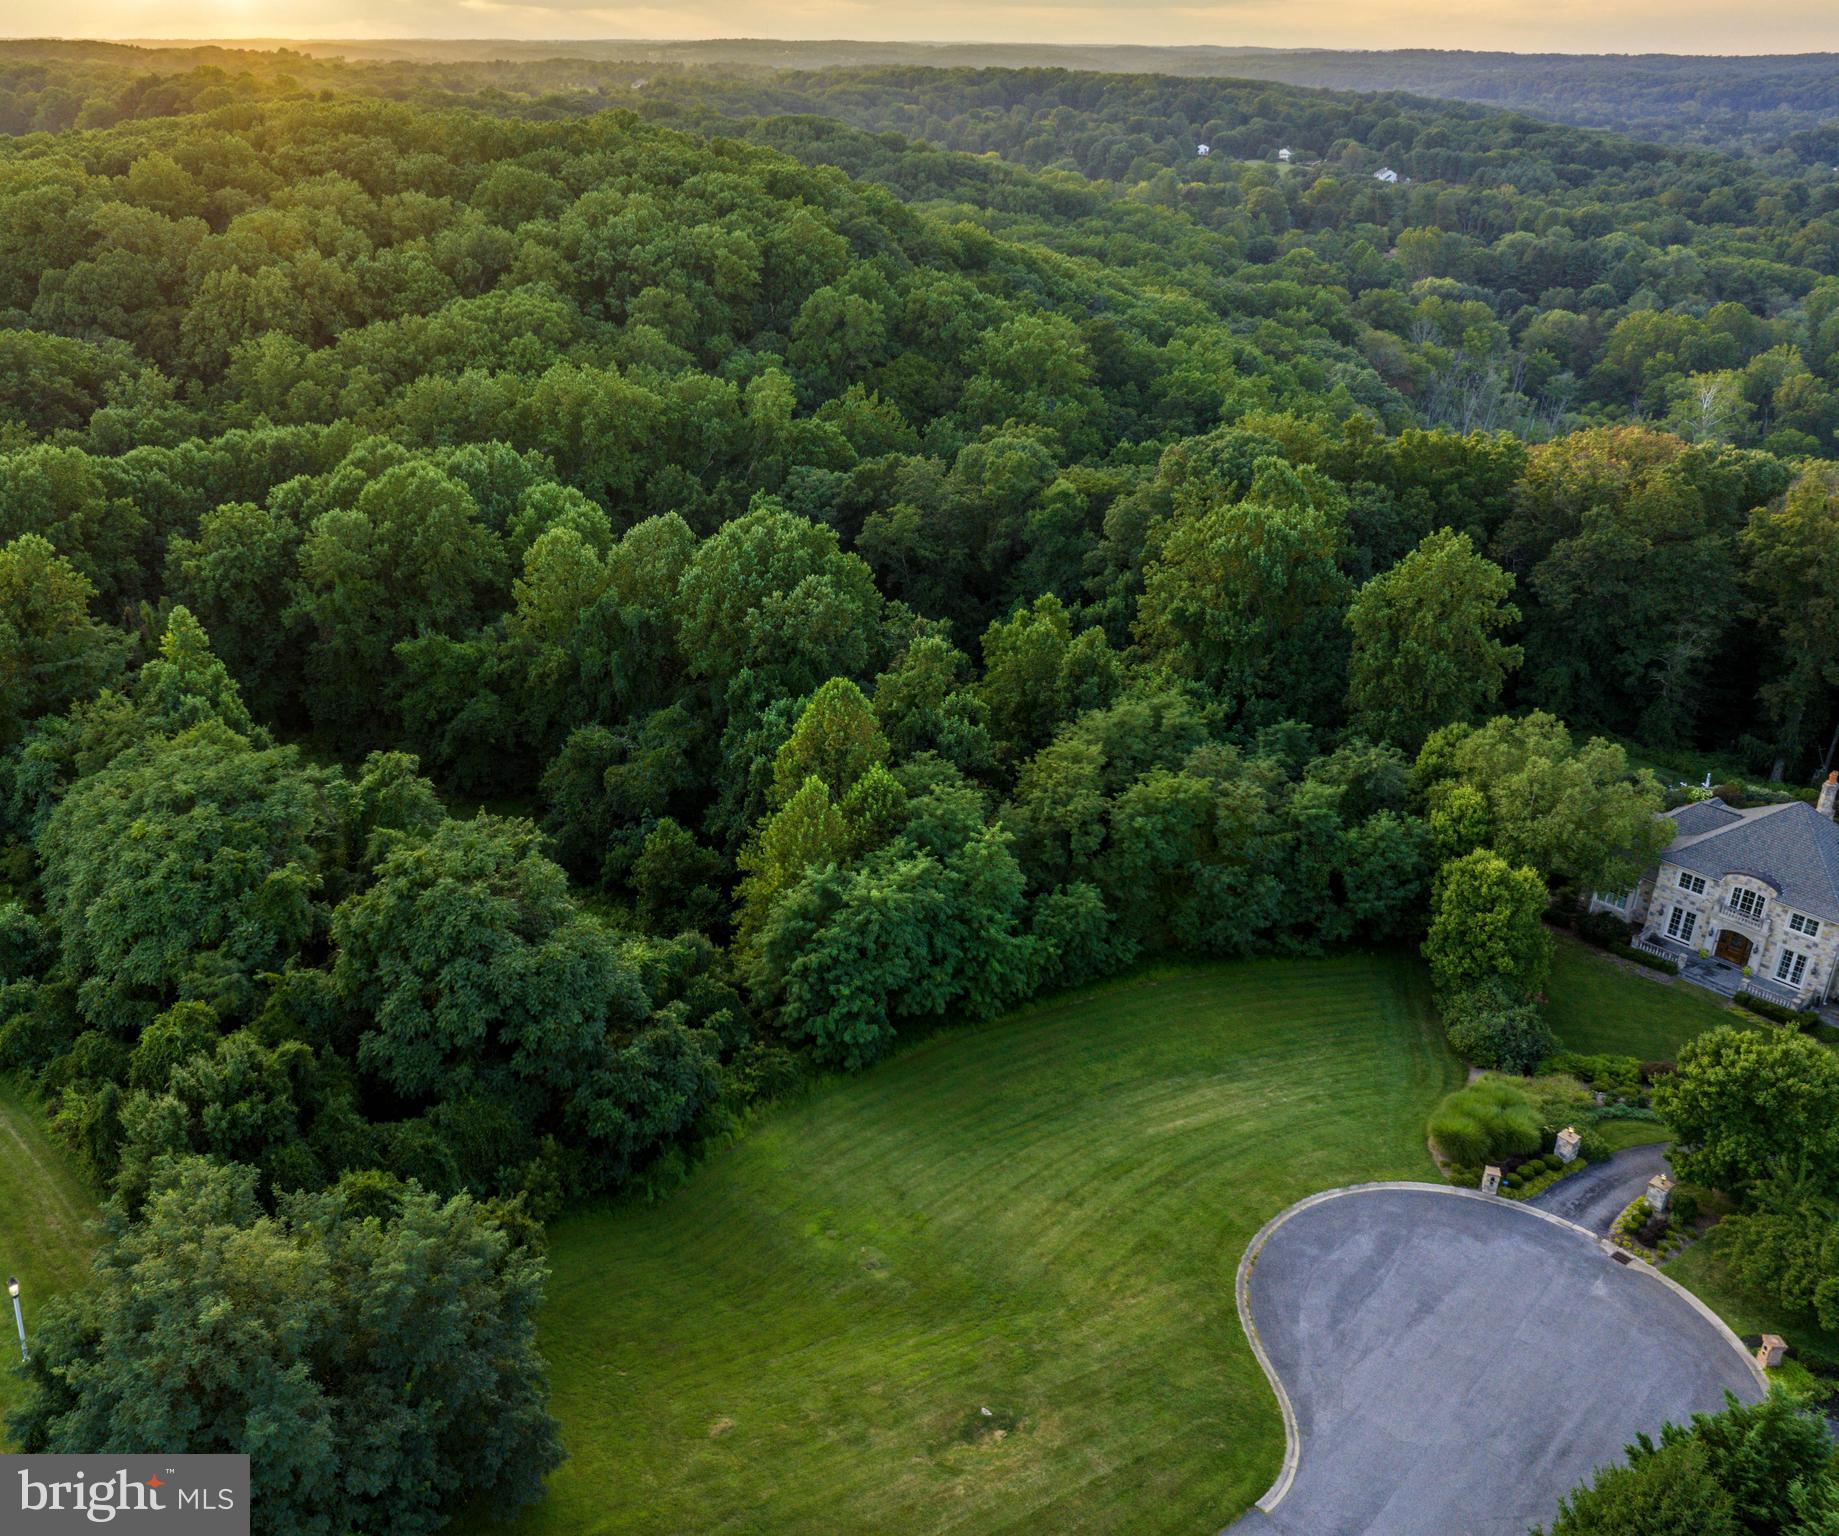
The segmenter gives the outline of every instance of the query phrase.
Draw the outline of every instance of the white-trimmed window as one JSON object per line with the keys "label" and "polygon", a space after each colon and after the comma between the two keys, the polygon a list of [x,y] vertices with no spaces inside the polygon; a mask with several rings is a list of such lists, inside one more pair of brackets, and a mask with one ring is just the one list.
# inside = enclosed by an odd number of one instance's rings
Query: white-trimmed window
{"label": "white-trimmed window", "polygon": [[1809,938],[1816,938],[1820,930],[1820,922],[1797,913],[1790,915],[1788,925],[1791,931],[1801,934]]}
{"label": "white-trimmed window", "polygon": [[1683,943],[1687,943],[1691,941],[1696,922],[1696,914],[1679,907],[1673,907],[1668,920],[1667,935]]}
{"label": "white-trimmed window", "polygon": [[1631,892],[1598,892],[1594,893],[1596,903],[1601,906],[1625,913]]}
{"label": "white-trimmed window", "polygon": [[1775,973],[1775,979],[1798,987],[1805,973],[1807,960],[1806,954],[1785,949],[1781,953]]}
{"label": "white-trimmed window", "polygon": [[1760,918],[1767,905],[1766,899],[1758,892],[1748,888],[1738,887],[1731,891],[1727,904],[1731,910],[1753,919]]}
{"label": "white-trimmed window", "polygon": [[1706,882],[1704,878],[1685,870],[1680,870],[1678,877],[1678,885],[1692,894],[1703,895],[1706,889]]}

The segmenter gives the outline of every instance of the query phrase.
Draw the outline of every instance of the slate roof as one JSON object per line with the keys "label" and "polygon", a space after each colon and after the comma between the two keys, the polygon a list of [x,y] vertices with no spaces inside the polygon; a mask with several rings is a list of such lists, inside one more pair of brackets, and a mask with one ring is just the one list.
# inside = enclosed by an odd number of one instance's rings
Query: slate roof
{"label": "slate roof", "polygon": [[1717,879],[1732,873],[1759,877],[1777,890],[1782,904],[1811,916],[1839,922],[1839,824],[1802,800],[1737,811],[1714,798],[1667,813],[1679,829],[1661,857],[1663,861]]}
{"label": "slate roof", "polygon": [[1742,819],[1740,813],[1726,806],[1721,799],[1714,797],[1705,801],[1688,804],[1666,814],[1678,827],[1676,837],[1690,837],[1734,824]]}

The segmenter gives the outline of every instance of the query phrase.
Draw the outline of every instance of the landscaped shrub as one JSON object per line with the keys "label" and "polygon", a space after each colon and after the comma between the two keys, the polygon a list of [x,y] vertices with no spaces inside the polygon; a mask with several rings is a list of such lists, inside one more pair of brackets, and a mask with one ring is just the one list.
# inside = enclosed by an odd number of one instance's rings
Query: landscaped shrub
{"label": "landscaped shrub", "polygon": [[1471,987],[1444,992],[1437,1001],[1451,1048],[1472,1064],[1528,1074],[1551,1049],[1554,1039],[1535,1005],[1513,985],[1501,980],[1489,980]]}
{"label": "landscaped shrub", "polygon": [[1554,1143],[1558,1132],[1568,1126],[1582,1127],[1596,1107],[1593,1097],[1577,1078],[1565,1073],[1541,1074],[1533,1077],[1515,1080],[1513,1085],[1531,1101],[1541,1130],[1541,1149],[1550,1148]]}
{"label": "landscaped shrub", "polygon": [[1797,1010],[1751,994],[1742,994],[1738,999],[1738,1005],[1745,1010],[1775,1022],[1789,1025],[1808,1033],[1815,1033],[1823,1022],[1818,1014],[1810,1010]]}
{"label": "landscaped shrub", "polygon": [[1661,973],[1674,976],[1679,975],[1679,965],[1673,960],[1657,956],[1636,948],[1628,944],[1610,946],[1619,957],[1637,965]]}
{"label": "landscaped shrub", "polygon": [[1537,1114],[1530,1099],[1512,1084],[1496,1079],[1484,1078],[1446,1096],[1429,1118],[1429,1135],[1446,1158],[1461,1164],[1477,1164],[1537,1151],[1541,1140]]}
{"label": "landscaped shrub", "polygon": [[1566,1164],[1547,1158],[1523,1164],[1503,1186],[1503,1191],[1509,1199],[1526,1200],[1534,1198],[1564,1178],[1582,1170],[1586,1165],[1582,1159]]}
{"label": "landscaped shrub", "polygon": [[1624,919],[1607,912],[1589,912],[1578,915],[1573,927],[1579,937],[1600,947],[1619,947],[1627,944],[1630,932],[1629,925]]}
{"label": "landscaped shrub", "polygon": [[1541,1073],[1564,1073],[1576,1077],[1593,1088],[1615,1098],[1634,1099],[1641,1097],[1643,1075],[1641,1065],[1634,1057],[1610,1054],[1589,1054],[1561,1051],[1546,1058],[1540,1065]]}

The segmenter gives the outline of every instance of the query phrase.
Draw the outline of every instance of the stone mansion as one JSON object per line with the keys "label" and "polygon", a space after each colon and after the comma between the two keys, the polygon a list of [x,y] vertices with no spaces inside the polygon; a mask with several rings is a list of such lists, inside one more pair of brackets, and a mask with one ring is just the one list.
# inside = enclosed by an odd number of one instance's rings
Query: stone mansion
{"label": "stone mansion", "polygon": [[1813,1006],[1839,995],[1839,828],[1834,815],[1839,793],[1839,772],[1824,783],[1817,807],[1798,801],[1739,810],[1714,797],[1664,813],[1675,829],[1673,839],[1634,890],[1622,895],[1594,894],[1589,909],[1615,913],[1639,928],[1638,946],[1679,961],[1688,978],[1729,993],[1744,990],[1794,1006]]}

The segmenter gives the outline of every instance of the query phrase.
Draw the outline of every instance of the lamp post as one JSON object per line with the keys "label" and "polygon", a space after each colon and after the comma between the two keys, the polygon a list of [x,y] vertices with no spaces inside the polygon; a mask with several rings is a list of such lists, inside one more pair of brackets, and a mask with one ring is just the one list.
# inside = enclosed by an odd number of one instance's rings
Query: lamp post
{"label": "lamp post", "polygon": [[7,1290],[12,1302],[20,1343],[22,1361],[29,1359],[20,1300],[20,1283],[16,1277],[8,1277]]}

